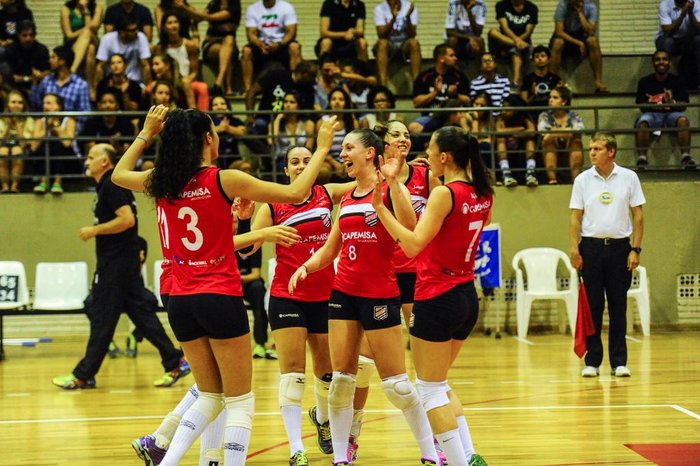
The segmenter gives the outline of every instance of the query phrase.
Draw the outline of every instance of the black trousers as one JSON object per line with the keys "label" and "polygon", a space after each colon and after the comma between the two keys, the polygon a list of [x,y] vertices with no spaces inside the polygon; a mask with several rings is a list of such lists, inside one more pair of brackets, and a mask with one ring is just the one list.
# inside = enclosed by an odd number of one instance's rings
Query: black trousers
{"label": "black trousers", "polygon": [[254,321],[253,326],[253,335],[255,343],[264,346],[268,339],[268,329],[269,323],[267,314],[264,307],[264,298],[266,291],[263,279],[259,279],[243,285],[243,296],[245,300],[249,302],[252,308]]}
{"label": "black trousers", "polygon": [[609,324],[608,347],[610,364],[612,368],[627,364],[626,327],[627,293],[631,283],[632,273],[627,270],[627,260],[631,247],[628,241],[615,242],[606,246],[602,241],[597,241],[592,239],[582,238],[579,248],[583,261],[582,275],[584,280],[592,316],[596,331],[595,335],[587,337],[587,352],[585,356],[585,362],[587,366],[599,367],[603,360],[603,349],[601,336],[602,320],[606,297],[608,302]]}
{"label": "black trousers", "polygon": [[182,351],[174,347],[156,314],[157,302],[152,293],[145,288],[140,273],[138,256],[134,253],[105,258],[98,258],[97,267],[93,281],[91,299],[86,300],[86,312],[90,322],[90,333],[84,357],[73,370],[73,376],[83,380],[93,377],[99,370],[106,355],[121,313],[125,312],[147,340],[153,344],[159,351],[163,368],[168,372],[178,367],[180,359],[183,355]]}

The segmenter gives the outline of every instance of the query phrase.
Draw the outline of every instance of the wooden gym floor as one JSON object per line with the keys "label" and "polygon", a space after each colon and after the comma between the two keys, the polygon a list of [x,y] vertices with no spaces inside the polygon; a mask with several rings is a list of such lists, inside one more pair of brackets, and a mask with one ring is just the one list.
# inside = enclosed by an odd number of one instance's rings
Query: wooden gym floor
{"label": "wooden gym floor", "polygon": [[[609,376],[606,364],[598,379],[582,379],[579,375],[582,364],[572,352],[572,338],[562,335],[534,335],[524,342],[507,335],[499,340],[476,333],[467,343],[451,374],[450,385],[461,397],[477,450],[492,465],[644,465],[700,465],[700,333],[694,332],[655,333],[646,338],[636,333],[628,341],[631,378],[619,379]],[[51,377],[70,373],[83,351],[86,337],[63,337],[52,342],[39,344],[34,348],[6,347],[7,360],[0,363],[0,465],[140,465],[130,446],[132,439],[153,431],[164,414],[173,408],[193,381],[191,375],[166,390],[150,386],[162,371],[156,351],[148,343],[140,344],[138,359],[107,359],[97,377],[98,389],[81,391],[63,391],[51,385]],[[386,400],[374,375],[356,466],[419,465],[419,452],[401,415]],[[277,361],[255,360],[256,414],[248,465],[287,465],[289,451],[277,405]],[[321,454],[315,445],[312,427],[305,419],[302,427],[311,465],[329,465],[331,458]],[[198,447],[196,443],[181,464],[198,465]],[[312,388],[307,387],[304,409],[313,403]]]}

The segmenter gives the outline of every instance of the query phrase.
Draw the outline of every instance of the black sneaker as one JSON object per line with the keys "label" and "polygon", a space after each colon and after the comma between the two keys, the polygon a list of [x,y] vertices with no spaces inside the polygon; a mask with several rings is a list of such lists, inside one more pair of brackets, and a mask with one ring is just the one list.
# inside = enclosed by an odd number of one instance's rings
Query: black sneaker
{"label": "black sneaker", "polygon": [[638,170],[645,170],[648,165],[648,160],[646,156],[640,156],[637,158],[636,165]]}
{"label": "black sneaker", "polygon": [[689,155],[685,155],[681,160],[681,167],[686,170],[695,170],[697,167],[695,162],[693,158]]}

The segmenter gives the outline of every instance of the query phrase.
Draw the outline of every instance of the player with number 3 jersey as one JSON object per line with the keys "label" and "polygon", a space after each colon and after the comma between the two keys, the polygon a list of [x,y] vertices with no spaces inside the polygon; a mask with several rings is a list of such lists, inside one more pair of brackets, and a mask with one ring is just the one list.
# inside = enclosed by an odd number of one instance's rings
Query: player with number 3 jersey
{"label": "player with number 3 jersey", "polygon": [[[155,199],[159,214],[160,242],[171,252],[172,284],[167,313],[172,327],[188,359],[199,390],[199,397],[183,416],[161,465],[176,466],[203,430],[225,407],[224,460],[228,466],[239,466],[245,464],[254,411],[254,396],[251,390],[252,368],[249,329],[234,252],[231,205],[235,197],[265,202],[302,202],[318,174],[337,127],[333,117],[322,125],[317,140],[318,148],[305,171],[291,184],[286,186],[262,181],[241,171],[210,168],[218,159],[219,138],[209,115],[195,109],[169,111],[161,105],[150,108],[142,130],[114,169],[113,181],[126,189],[146,192]],[[134,171],[136,162],[151,139],[161,133],[161,142],[154,169],[143,172]]]}

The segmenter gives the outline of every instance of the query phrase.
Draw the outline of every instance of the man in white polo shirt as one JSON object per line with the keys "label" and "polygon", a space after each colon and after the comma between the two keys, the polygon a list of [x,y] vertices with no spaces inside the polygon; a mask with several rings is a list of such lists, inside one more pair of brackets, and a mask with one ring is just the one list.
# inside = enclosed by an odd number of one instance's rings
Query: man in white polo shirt
{"label": "man in white polo shirt", "polygon": [[571,199],[570,241],[572,265],[582,273],[596,331],[595,335],[587,337],[586,367],[582,371],[582,377],[597,377],[603,358],[603,350],[601,336],[603,310],[607,296],[609,319],[609,358],[613,375],[617,377],[627,377],[631,375],[627,367],[626,322],[627,292],[631,282],[632,271],[639,265],[643,232],[643,222],[642,205],[646,202],[636,173],[614,163],[617,146],[615,135],[600,132],[593,135],[589,143],[589,154],[592,167],[579,175],[574,181]]}

